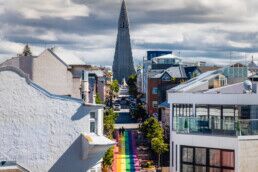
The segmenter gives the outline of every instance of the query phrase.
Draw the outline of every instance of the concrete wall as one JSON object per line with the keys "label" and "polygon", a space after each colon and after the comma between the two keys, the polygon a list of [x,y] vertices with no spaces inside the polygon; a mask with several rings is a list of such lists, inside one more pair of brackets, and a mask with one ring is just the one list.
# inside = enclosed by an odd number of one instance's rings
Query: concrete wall
{"label": "concrete wall", "polygon": [[68,67],[51,53],[47,50],[44,51],[44,52],[34,59],[33,63],[33,67],[32,69],[33,71],[32,80],[50,92],[60,95],[72,95],[72,86],[73,88],[72,79],[72,73],[68,70]]}
{"label": "concrete wall", "polygon": [[239,139],[239,155],[238,153],[239,161],[239,172],[246,172],[257,171],[258,167],[258,140],[257,136],[255,139],[252,135],[250,140],[250,138],[244,139]]}
{"label": "concrete wall", "polygon": [[49,93],[29,81],[19,71],[15,72],[2,68],[0,71],[0,134],[1,141],[0,146],[0,160],[15,161],[25,168],[31,171],[43,172],[50,171],[66,172],[77,171],[85,172],[90,168],[94,166],[99,162],[101,158],[98,154],[90,159],[85,160],[81,160],[81,133],[90,133],[89,124],[90,112],[93,111],[98,114],[98,134],[102,134],[103,127],[102,108],[98,106],[88,105],[83,105],[80,100],[56,96]]}
{"label": "concrete wall", "polygon": [[81,98],[81,88],[82,82],[81,78],[73,78],[72,81],[73,79],[72,85],[73,83],[72,93],[72,97],[77,98]]}
{"label": "concrete wall", "polygon": [[105,102],[106,94],[106,85],[105,78],[103,77],[99,78],[98,77],[97,86],[97,93],[99,94],[102,101],[103,102]]}
{"label": "concrete wall", "polygon": [[33,71],[32,69],[34,57],[30,56],[26,57],[28,56],[22,56],[20,57],[19,58],[19,67],[24,73],[28,74],[30,79],[32,79]]}

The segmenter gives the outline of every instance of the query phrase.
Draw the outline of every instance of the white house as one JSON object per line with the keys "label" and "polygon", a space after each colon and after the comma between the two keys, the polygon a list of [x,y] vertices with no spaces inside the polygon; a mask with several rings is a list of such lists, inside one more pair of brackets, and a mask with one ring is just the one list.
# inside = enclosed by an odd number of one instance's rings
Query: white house
{"label": "white house", "polygon": [[106,150],[116,143],[103,136],[103,109],[102,105],[86,104],[81,100],[72,98],[67,96],[58,96],[50,93],[34,83],[19,69],[12,67],[2,67],[0,71],[0,136],[1,140],[0,145],[0,162],[14,162],[28,171],[37,172],[44,172],[48,171],[53,172],[86,172],[92,170],[101,171],[101,160]]}
{"label": "white house", "polygon": [[[257,171],[258,167],[258,94],[252,89],[252,85],[248,80],[247,82],[230,85],[224,87],[218,88],[203,92],[190,92],[192,91],[176,92],[173,90],[168,90],[168,101],[170,105],[170,152],[170,170],[174,172],[196,171],[197,172],[225,172],[246,172]],[[257,87],[254,83],[253,87]]]}

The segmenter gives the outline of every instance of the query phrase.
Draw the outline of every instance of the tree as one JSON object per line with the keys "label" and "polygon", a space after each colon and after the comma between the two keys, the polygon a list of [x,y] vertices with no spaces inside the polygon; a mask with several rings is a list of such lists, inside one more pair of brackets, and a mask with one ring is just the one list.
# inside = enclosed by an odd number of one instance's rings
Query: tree
{"label": "tree", "polygon": [[104,134],[107,135],[108,138],[113,139],[113,133],[115,129],[114,130],[114,125],[116,120],[118,116],[119,115],[112,110],[114,109],[110,109],[106,111],[104,115],[104,122],[103,120],[104,126]]}
{"label": "tree", "polygon": [[142,104],[138,104],[133,114],[135,115],[133,116],[137,119],[141,119],[143,120],[147,117],[147,113],[143,105]]}
{"label": "tree", "polygon": [[95,102],[97,104],[103,104],[103,101],[102,101],[100,96],[98,92],[96,95]]}
{"label": "tree", "polygon": [[133,75],[130,75],[127,82],[129,89],[129,94],[135,97],[137,97],[138,93],[137,86],[137,75],[135,74],[131,74]]}
{"label": "tree", "polygon": [[160,167],[160,158],[161,154],[162,154],[168,151],[168,144],[165,144],[163,139],[157,138],[153,138],[151,141],[151,147],[154,152],[158,154],[158,167]]}
{"label": "tree", "polygon": [[117,80],[112,81],[109,85],[109,90],[107,100],[108,106],[112,107],[112,102],[114,97],[118,94],[119,90],[119,84]]}
{"label": "tree", "polygon": [[[114,125],[117,118],[118,114],[113,111],[113,109],[108,109],[110,110],[105,111],[104,116],[104,121],[103,119],[104,127],[104,133],[109,139],[113,139],[113,133],[115,129],[114,130]],[[108,168],[112,165],[113,159],[113,147],[108,149],[103,158],[103,160],[102,164],[104,169]]]}
{"label": "tree", "polygon": [[26,44],[23,51],[22,55],[25,56],[32,56],[32,53],[28,44]]}
{"label": "tree", "polygon": [[[103,163],[102,164],[104,169],[107,169],[108,168],[112,165],[114,157],[114,153],[113,150],[114,152],[114,147],[110,147],[112,148],[109,148],[103,158]],[[106,170],[102,170],[104,171]]]}
{"label": "tree", "polygon": [[117,80],[115,80],[111,83],[110,87],[111,91],[115,93],[118,93],[119,91],[119,84]]}
{"label": "tree", "polygon": [[154,138],[156,138],[163,139],[164,133],[163,129],[160,125],[157,119],[153,117],[150,117],[152,118],[148,118],[141,126],[140,129],[143,133],[146,138],[150,141]]}

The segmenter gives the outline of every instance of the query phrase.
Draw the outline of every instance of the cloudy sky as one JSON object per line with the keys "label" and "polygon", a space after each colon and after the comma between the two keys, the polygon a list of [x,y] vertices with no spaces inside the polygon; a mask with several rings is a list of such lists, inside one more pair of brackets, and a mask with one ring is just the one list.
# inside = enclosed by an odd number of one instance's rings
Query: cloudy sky
{"label": "cloudy sky", "polygon": [[[258,0],[148,0],[127,0],[127,7],[129,15],[132,45],[135,64],[139,64],[146,51],[159,49],[166,50],[172,50],[176,53],[180,52],[180,56],[187,59],[202,60],[206,60],[212,63],[228,63],[230,58],[230,52],[232,52],[232,59],[240,59],[244,57],[250,59],[252,55],[258,60],[258,20]],[[120,10],[121,0],[13,0],[0,0],[0,60],[6,58],[13,56],[22,51],[24,44],[28,43],[31,45],[33,53],[37,55],[47,47],[55,46],[60,48],[63,52],[68,54],[72,53],[91,64],[106,65],[111,65],[113,60],[115,40],[116,40],[118,15]]]}

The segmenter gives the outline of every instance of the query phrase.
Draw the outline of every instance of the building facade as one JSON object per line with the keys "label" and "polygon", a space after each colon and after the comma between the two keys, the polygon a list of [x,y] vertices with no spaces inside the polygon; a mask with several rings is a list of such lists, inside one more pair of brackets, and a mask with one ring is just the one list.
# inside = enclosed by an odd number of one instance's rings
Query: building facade
{"label": "building facade", "polygon": [[[258,167],[258,155],[257,151],[258,137],[258,97],[257,93],[252,91],[246,91],[245,83],[237,83],[239,84],[228,85],[224,87],[214,89],[204,92],[180,92],[168,91],[168,101],[170,105],[170,153],[170,170],[175,172],[194,171],[198,172],[215,171],[226,171],[237,172],[256,171]],[[256,87],[255,83],[252,87]]]}
{"label": "building facade", "polygon": [[167,69],[160,73],[149,76],[148,80],[148,84],[147,101],[148,106],[147,110],[150,115],[159,113],[158,112],[158,105],[166,101],[167,99],[167,90],[168,90],[192,78],[194,72],[197,75],[199,75],[199,71],[196,67],[192,67],[190,71],[189,68],[181,66],[174,66]]}
{"label": "building facade", "polygon": [[0,92],[0,131],[1,140],[0,149],[0,160],[7,162],[15,162],[29,171],[35,171],[42,172],[49,171],[53,172],[88,171],[92,170],[101,171],[101,164],[102,158],[108,148],[116,143],[103,136],[103,107],[99,105],[87,104],[80,99],[71,98],[66,96],[59,96],[50,93],[38,85],[32,82],[25,73],[18,69],[13,67],[4,67],[0,69],[0,81],[1,79]]}
{"label": "building facade", "polygon": [[105,100],[106,84],[105,76],[101,70],[94,69],[89,65],[87,65],[82,61],[75,57],[71,57],[67,58],[57,55],[59,52],[53,49],[47,49],[38,56],[23,56],[15,57],[4,62],[0,66],[12,66],[20,69],[29,76],[31,80],[50,92],[55,94],[62,95],[70,96],[76,98],[86,98],[82,96],[89,93],[89,91],[84,89],[90,88],[84,84],[89,84],[89,81],[84,79],[86,78],[88,79],[90,77],[83,77],[86,71],[88,75],[97,73],[96,78],[96,82],[94,82],[96,89],[88,95],[86,101],[90,103],[94,103],[94,98],[98,92],[99,93],[103,101]]}

